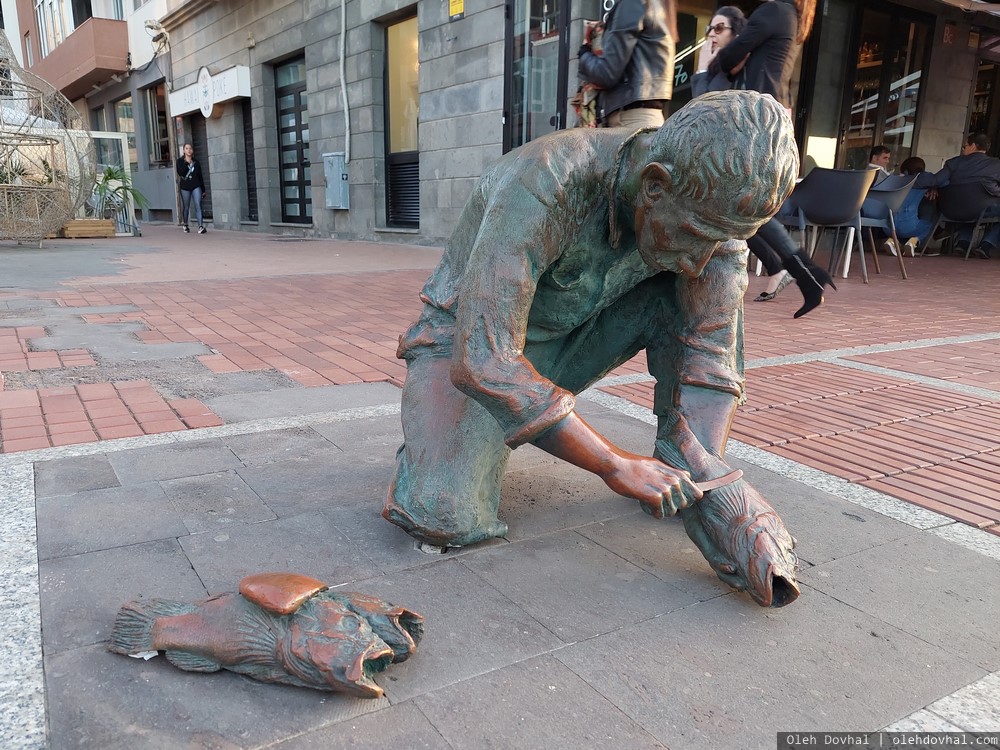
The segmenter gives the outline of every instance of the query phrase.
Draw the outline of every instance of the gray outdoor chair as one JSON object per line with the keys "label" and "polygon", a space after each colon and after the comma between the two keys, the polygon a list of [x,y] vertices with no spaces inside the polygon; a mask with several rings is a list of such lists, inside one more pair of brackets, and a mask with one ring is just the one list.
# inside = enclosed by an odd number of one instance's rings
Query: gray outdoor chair
{"label": "gray outdoor chair", "polygon": [[[842,277],[847,278],[852,248],[856,245],[860,257],[864,282],[868,284],[868,276],[861,233],[861,207],[878,171],[874,168],[862,170],[846,170],[815,167],[796,186],[788,201],[795,210],[794,214],[780,213],[777,218],[784,224],[795,227],[794,220],[802,233],[803,245],[807,238],[807,227],[814,227],[813,239],[808,248],[809,257],[814,254],[820,230],[827,228],[847,228],[846,249]],[[836,240],[830,258],[829,270],[832,274],[839,257]]]}
{"label": "gray outdoor chair", "polygon": [[921,249],[921,256],[925,253],[928,244],[940,226],[950,224],[973,224],[973,229],[965,255],[967,261],[972,248],[976,245],[975,239],[981,227],[1000,221],[1000,217],[983,217],[987,209],[1000,203],[1000,197],[989,194],[979,182],[960,185],[949,185],[937,189],[939,214],[934,227]]}
{"label": "gray outdoor chair", "polygon": [[917,178],[917,175],[889,175],[871,187],[861,209],[861,227],[866,228],[877,273],[881,272],[873,232],[874,227],[882,229],[895,243],[896,253],[902,278],[908,279],[903,258],[903,247],[900,243],[895,229],[894,212],[899,210]]}

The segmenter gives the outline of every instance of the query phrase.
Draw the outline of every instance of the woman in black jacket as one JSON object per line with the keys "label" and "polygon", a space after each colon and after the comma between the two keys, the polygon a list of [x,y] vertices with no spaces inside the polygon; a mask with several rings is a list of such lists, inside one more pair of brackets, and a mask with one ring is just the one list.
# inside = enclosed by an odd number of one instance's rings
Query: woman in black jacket
{"label": "woman in black jacket", "polygon": [[190,208],[193,199],[198,225],[198,233],[203,235],[207,231],[203,224],[203,216],[201,202],[204,191],[204,181],[200,164],[194,159],[192,143],[185,143],[182,150],[183,156],[176,161],[176,167],[179,187],[181,192],[183,220],[183,228],[186,233],[190,231],[188,224]]}
{"label": "woman in black jacket", "polygon": [[582,45],[578,53],[580,78],[601,88],[598,104],[602,120],[607,127],[658,127],[664,123],[664,110],[672,95],[676,30],[676,7],[673,0],[619,0],[607,17],[602,41],[603,49],[600,55],[594,53],[589,44]]}
{"label": "woman in black jacket", "polygon": [[742,10],[734,6],[724,6],[717,9],[706,31],[706,41],[699,50],[697,69],[691,80],[692,96],[699,96],[709,91],[721,91],[733,88],[735,76],[723,69],[718,59],[719,52],[741,34],[747,22]]}
{"label": "woman in black jacket", "polygon": [[[810,33],[815,13],[816,0],[767,0],[754,11],[741,35],[719,51],[718,60],[722,68],[732,74],[742,71],[746,89],[772,95],[791,114],[790,82],[799,48]],[[774,265],[767,260],[768,251],[778,254],[786,271],[791,274],[803,295],[804,303],[793,316],[799,318],[822,304],[825,285],[837,289],[830,275],[818,266],[797,246],[779,221],[771,218],[748,243],[751,249],[765,264]],[[769,287],[779,291],[781,276],[773,273]],[[759,302],[774,298],[769,290],[758,297]],[[767,249],[761,248],[760,241],[767,245]]]}

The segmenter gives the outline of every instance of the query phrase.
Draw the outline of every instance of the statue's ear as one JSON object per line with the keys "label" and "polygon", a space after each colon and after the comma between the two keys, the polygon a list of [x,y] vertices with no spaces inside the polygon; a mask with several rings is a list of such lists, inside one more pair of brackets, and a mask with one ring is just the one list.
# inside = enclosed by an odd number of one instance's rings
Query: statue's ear
{"label": "statue's ear", "polygon": [[649,203],[656,202],[670,192],[672,185],[672,178],[668,169],[665,165],[659,162],[652,162],[642,169],[641,176],[641,190],[644,200]]}

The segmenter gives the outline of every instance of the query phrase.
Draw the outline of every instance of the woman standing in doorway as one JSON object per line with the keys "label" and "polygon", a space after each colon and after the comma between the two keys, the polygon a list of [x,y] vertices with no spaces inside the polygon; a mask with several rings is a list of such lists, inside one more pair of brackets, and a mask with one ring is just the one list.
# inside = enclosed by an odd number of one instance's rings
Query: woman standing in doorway
{"label": "woman standing in doorway", "polygon": [[191,204],[193,200],[198,226],[198,233],[203,235],[207,231],[204,226],[201,201],[204,191],[204,181],[200,164],[194,159],[192,143],[184,143],[182,151],[182,157],[177,160],[176,166],[181,194],[184,232],[190,232],[188,224]]}

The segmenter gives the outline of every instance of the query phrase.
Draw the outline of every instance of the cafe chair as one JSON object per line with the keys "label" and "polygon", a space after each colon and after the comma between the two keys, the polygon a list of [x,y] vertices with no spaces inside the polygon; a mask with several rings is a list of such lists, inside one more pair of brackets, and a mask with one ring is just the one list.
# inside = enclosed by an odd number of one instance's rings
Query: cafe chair
{"label": "cafe chair", "polygon": [[[807,250],[809,257],[813,256],[821,230],[828,228],[847,229],[847,239],[845,245],[843,268],[843,278],[847,277],[853,247],[857,247],[860,258],[864,282],[869,283],[861,234],[861,207],[879,170],[873,168],[862,170],[847,170],[815,167],[796,185],[789,199],[790,203],[795,208],[794,214],[779,215],[779,221],[791,227],[796,220],[805,245],[808,233],[806,228],[813,227],[813,238]],[[839,258],[838,244],[835,240],[830,258],[829,269],[832,275]]]}
{"label": "cafe chair", "polygon": [[870,188],[868,194],[861,207],[861,228],[866,229],[875,265],[876,273],[881,273],[872,229],[879,228],[894,241],[896,253],[902,279],[908,279],[903,258],[903,247],[900,243],[895,228],[894,215],[901,207],[917,178],[917,175],[889,175]]}
{"label": "cafe chair", "polygon": [[976,238],[979,230],[989,224],[997,223],[1000,217],[983,217],[986,210],[992,206],[1000,203],[1000,197],[990,195],[981,184],[977,182],[959,185],[949,185],[937,189],[939,215],[934,227],[921,248],[920,255],[924,254],[929,243],[939,227],[943,225],[974,224],[973,229],[965,256],[967,261],[972,248],[976,246]]}

